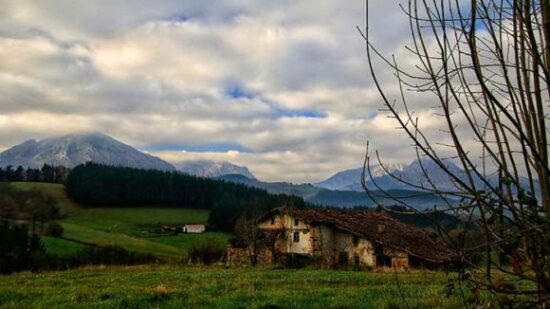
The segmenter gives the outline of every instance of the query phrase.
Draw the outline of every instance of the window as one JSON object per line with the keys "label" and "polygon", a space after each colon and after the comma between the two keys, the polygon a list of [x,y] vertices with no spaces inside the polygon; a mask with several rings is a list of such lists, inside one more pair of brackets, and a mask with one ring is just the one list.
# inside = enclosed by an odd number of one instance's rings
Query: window
{"label": "window", "polygon": [[382,245],[376,244],[374,247],[374,255],[375,255],[379,256],[384,255],[384,250]]}
{"label": "window", "polygon": [[391,256],[386,255],[384,251],[384,247],[378,244],[374,246],[374,253],[376,257],[376,265],[379,267],[390,267],[392,264],[392,260]]}
{"label": "window", "polygon": [[359,241],[359,237],[357,236],[353,236],[353,244],[354,246],[358,246]]}
{"label": "window", "polygon": [[294,232],[293,235],[293,241],[295,242],[299,242],[300,240],[300,233],[298,232]]}
{"label": "window", "polygon": [[275,225],[275,217],[272,217],[271,220],[271,225]]}
{"label": "window", "polygon": [[392,265],[392,257],[383,255],[384,256],[376,256],[376,266],[379,267],[391,267]]}
{"label": "window", "polygon": [[297,226],[299,225],[299,219],[295,219],[294,221],[294,225]]}
{"label": "window", "polygon": [[339,253],[338,260],[338,264],[340,267],[344,267],[348,265],[349,265],[349,256],[348,252],[343,251]]}

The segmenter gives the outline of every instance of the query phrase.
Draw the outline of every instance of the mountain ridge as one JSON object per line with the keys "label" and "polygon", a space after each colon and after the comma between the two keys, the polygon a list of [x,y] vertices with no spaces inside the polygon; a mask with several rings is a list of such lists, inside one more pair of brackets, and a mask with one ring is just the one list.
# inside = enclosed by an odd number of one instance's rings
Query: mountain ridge
{"label": "mountain ridge", "polygon": [[[440,191],[455,191],[457,187],[452,178],[438,165],[430,159],[424,158],[420,160],[414,160],[406,164],[393,164],[381,166],[379,165],[371,166],[370,171],[366,170],[365,180],[365,184],[369,190],[422,190],[421,187],[430,188],[434,186]],[[343,191],[363,191],[361,179],[363,167],[354,169],[350,169],[338,172],[324,180],[316,183],[314,185],[321,188]],[[446,161],[446,167],[459,177],[466,175],[457,165],[450,161]],[[427,173],[428,177],[424,176],[424,171]]]}
{"label": "mountain ridge", "polygon": [[212,178],[219,177],[225,175],[229,175],[236,174],[241,175],[250,179],[257,179],[250,171],[247,166],[241,166],[234,164],[230,162],[223,161],[201,160],[189,160],[187,161],[183,161],[172,163],[178,171],[197,176],[201,177],[205,177]]}
{"label": "mountain ridge", "polygon": [[453,203],[453,199],[444,200],[437,195],[426,192],[398,189],[392,189],[385,192],[378,191],[370,192],[375,197],[375,201],[365,192],[354,191],[332,190],[317,187],[311,184],[294,184],[286,182],[264,182],[253,179],[249,179],[241,175],[226,175],[216,178],[221,180],[238,183],[265,190],[271,193],[277,194],[281,193],[286,194],[290,194],[299,196],[309,203],[321,206],[342,207],[375,207],[379,205],[392,206],[398,204],[395,200],[386,196],[387,192],[394,197],[405,201],[410,205],[420,210],[432,208],[435,206],[442,206],[449,202]]}
{"label": "mountain ridge", "polygon": [[39,168],[46,164],[71,168],[87,162],[91,162],[108,165],[161,170],[174,171],[175,167],[171,164],[161,159],[146,153],[140,151],[105,134],[95,132],[91,133],[71,134],[46,138],[41,140],[29,139],[19,144],[7,149],[0,153],[0,166],[19,166],[35,168]]}

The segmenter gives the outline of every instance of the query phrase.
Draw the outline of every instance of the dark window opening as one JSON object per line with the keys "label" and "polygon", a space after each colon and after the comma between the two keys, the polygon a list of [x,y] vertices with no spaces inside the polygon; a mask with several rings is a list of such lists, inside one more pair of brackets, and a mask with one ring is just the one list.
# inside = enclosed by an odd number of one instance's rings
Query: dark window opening
{"label": "dark window opening", "polygon": [[275,223],[275,217],[272,217],[271,220],[271,225],[274,225]]}
{"label": "dark window opening", "polygon": [[294,225],[297,226],[299,225],[299,219],[295,219],[294,221]]}
{"label": "dark window opening", "polygon": [[377,243],[374,247],[374,255],[379,256],[379,255],[383,255],[383,246],[378,244]]}
{"label": "dark window opening", "polygon": [[295,242],[299,242],[300,238],[299,232],[294,232],[293,235],[293,241]]}
{"label": "dark window opening", "polygon": [[390,256],[386,256],[382,255],[383,256],[376,256],[376,265],[379,267],[390,267],[392,262],[392,258]]}
{"label": "dark window opening", "polygon": [[389,256],[384,254],[384,250],[383,246],[378,244],[374,246],[374,254],[376,257],[376,266],[379,267],[390,267],[392,262],[392,258]]}
{"label": "dark window opening", "polygon": [[357,236],[353,236],[353,244],[354,246],[358,246],[359,241],[359,237]]}
{"label": "dark window opening", "polygon": [[338,262],[339,266],[345,266],[349,264],[349,256],[347,252],[340,252],[338,258]]}

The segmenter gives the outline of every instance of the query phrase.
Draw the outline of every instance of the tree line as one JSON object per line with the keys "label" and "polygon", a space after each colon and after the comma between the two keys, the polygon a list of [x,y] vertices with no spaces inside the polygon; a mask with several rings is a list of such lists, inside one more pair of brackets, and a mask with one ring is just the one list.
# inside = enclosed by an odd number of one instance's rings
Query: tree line
{"label": "tree line", "polygon": [[41,192],[37,190],[19,190],[8,183],[0,183],[0,219],[23,220],[31,222],[32,226],[32,232],[34,233],[37,228],[37,224],[40,224],[41,231],[43,232],[45,223],[60,217],[60,211],[56,204],[55,199],[50,196],[46,196]]}
{"label": "tree line", "polygon": [[146,254],[131,252],[121,247],[115,246],[88,246],[74,256],[66,257],[54,255],[47,253],[44,247],[40,236],[35,233],[31,233],[27,225],[14,223],[6,220],[0,220],[0,274],[8,274],[21,271],[63,270],[90,264],[97,265],[132,265],[159,262],[152,254]]}
{"label": "tree line", "polygon": [[63,166],[54,166],[45,164],[40,168],[33,168],[27,167],[26,169],[22,166],[14,167],[10,165],[4,167],[0,167],[0,181],[3,182],[25,182],[23,181],[35,182],[62,183],[70,170]]}
{"label": "tree line", "polygon": [[108,166],[92,163],[75,167],[68,175],[65,184],[68,195],[76,201],[84,205],[90,205],[106,207],[142,206],[157,205],[187,208],[198,208],[211,210],[209,223],[220,230],[231,232],[237,219],[242,216],[252,216],[276,207],[288,206],[293,207],[305,207],[305,201],[299,197],[281,194],[271,194],[264,190],[230,182],[193,176],[176,172],[137,169],[133,168]]}

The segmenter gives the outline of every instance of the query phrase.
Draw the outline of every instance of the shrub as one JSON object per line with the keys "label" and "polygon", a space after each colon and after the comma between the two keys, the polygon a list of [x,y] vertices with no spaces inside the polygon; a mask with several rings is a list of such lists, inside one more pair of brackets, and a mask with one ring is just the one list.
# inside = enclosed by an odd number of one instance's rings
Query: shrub
{"label": "shrub", "polygon": [[199,263],[210,264],[217,261],[221,260],[225,253],[225,245],[217,239],[210,238],[205,240],[207,241],[194,244],[189,250],[188,255],[191,261],[195,263]]}
{"label": "shrub", "polygon": [[46,235],[56,237],[60,237],[63,235],[64,231],[64,229],[62,225],[56,222],[49,223],[46,229]]}
{"label": "shrub", "polygon": [[0,223],[0,274],[7,274],[24,270],[38,270],[45,254],[40,238],[35,234],[30,235],[26,226],[24,225],[12,224],[4,221]]}

